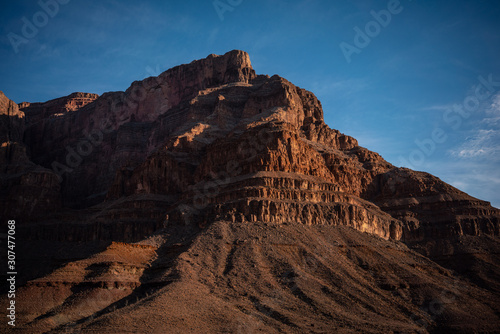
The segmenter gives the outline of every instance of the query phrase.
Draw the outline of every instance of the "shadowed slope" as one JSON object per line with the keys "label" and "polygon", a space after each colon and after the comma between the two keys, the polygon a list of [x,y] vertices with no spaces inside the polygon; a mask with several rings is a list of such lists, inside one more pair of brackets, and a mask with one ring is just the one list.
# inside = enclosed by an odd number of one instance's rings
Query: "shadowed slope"
{"label": "shadowed slope", "polygon": [[[295,333],[308,332],[323,333],[361,331],[369,333],[406,332],[444,330],[463,333],[473,331],[494,332],[500,323],[498,316],[498,298],[471,284],[460,280],[447,270],[409,249],[400,242],[389,241],[345,227],[235,223],[217,221],[193,239],[180,239],[166,230],[161,242],[158,236],[140,244],[155,244],[155,248],[116,245],[95,257],[94,264],[89,266],[87,261],[70,264],[72,275],[65,274],[60,277],[73,277],[82,267],[81,282],[67,285],[73,291],[86,284],[93,285],[84,295],[74,294],[72,303],[67,300],[34,322],[28,327],[35,332],[40,332],[41,321],[47,326],[63,325],[58,332],[81,330],[86,332],[132,333],[137,332],[160,333],[239,333],[278,332]],[[154,259],[154,250],[159,244],[157,259],[150,263],[136,287],[127,288],[131,271],[119,268],[133,268],[134,260],[144,264],[146,259]],[[99,261],[106,255],[115,254],[112,263]],[[144,294],[137,293],[142,285]],[[138,270],[135,281],[142,274]],[[42,316],[46,311],[36,310]]]}

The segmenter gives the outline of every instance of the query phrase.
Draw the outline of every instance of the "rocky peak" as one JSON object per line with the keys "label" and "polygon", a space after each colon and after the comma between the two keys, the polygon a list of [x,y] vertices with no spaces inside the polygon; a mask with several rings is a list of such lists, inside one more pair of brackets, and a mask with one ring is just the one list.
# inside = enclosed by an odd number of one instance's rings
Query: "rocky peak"
{"label": "rocky peak", "polygon": [[163,99],[163,104],[159,109],[163,111],[177,106],[180,102],[189,100],[195,97],[199,91],[232,83],[248,83],[256,77],[255,72],[252,67],[248,53],[238,50],[234,50],[220,56],[212,54],[205,59],[197,60],[187,64],[177,66],[164,72],[157,77],[150,77],[143,80],[134,82],[125,92],[124,100],[137,102],[139,110],[142,106],[141,102],[147,99],[151,94],[162,95]]}
{"label": "rocky peak", "polygon": [[[33,162],[59,175],[61,194],[66,207],[85,209],[97,205],[145,195],[157,198],[148,203],[158,209],[146,214],[144,219],[153,221],[153,226],[182,222],[204,224],[215,219],[239,221],[346,225],[387,238],[411,240],[426,240],[432,238],[438,226],[441,236],[460,234],[499,234],[499,212],[485,203],[478,201],[437,179],[426,177],[421,173],[408,173],[393,166],[377,154],[359,146],[355,139],[329,127],[324,121],[321,103],[313,93],[299,87],[279,76],[255,75],[248,53],[235,50],[219,56],[215,55],[170,69],[157,76],[134,82],[125,92],[106,93],[99,97],[93,94],[77,93],[43,103],[21,105],[28,116],[24,140]],[[114,212],[108,220],[112,221],[123,214]],[[195,202],[200,196],[204,205]],[[157,217],[170,217],[161,222]],[[436,195],[431,189],[440,189]],[[189,219],[182,213],[189,212]]]}
{"label": "rocky peak", "polygon": [[[19,107],[0,93],[0,216],[16,220],[17,256],[22,257],[17,296],[19,303],[19,326],[28,332],[77,331],[109,332],[144,331],[145,320],[157,332],[189,332],[195,327],[206,333],[241,332],[235,325],[225,327],[235,316],[256,316],[264,327],[244,328],[250,332],[327,332],[347,330],[363,332],[448,332],[462,328],[464,332],[495,332],[499,326],[499,259],[500,211],[428,174],[395,167],[376,153],[359,146],[357,140],[329,127],[323,120],[323,108],[314,94],[278,76],[256,75],[246,52],[232,51],[220,56],[215,55],[170,69],[156,77],[134,82],[127,91],[96,94],[77,93],[43,103],[24,103]],[[464,279],[410,250],[408,246],[465,275]],[[205,330],[205,324],[224,324],[220,328]],[[172,325],[156,322],[167,314]],[[131,313],[136,322],[125,323]],[[186,304],[192,312],[186,316]]]}

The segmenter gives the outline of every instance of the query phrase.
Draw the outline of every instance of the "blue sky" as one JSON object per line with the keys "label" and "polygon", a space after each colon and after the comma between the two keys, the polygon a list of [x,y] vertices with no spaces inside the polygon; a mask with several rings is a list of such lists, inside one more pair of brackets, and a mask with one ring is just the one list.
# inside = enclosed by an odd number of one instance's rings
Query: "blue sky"
{"label": "blue sky", "polygon": [[[28,1],[2,2],[0,46],[0,90],[16,102],[29,101],[44,101],[78,91],[97,93],[127,89],[132,81],[158,74],[171,67],[213,54],[222,54],[235,48],[249,52],[255,70],[260,74],[277,74],[315,93],[323,104],[326,122],[332,127],[357,138],[361,145],[379,153],[392,164],[429,172],[476,197],[486,200],[500,208],[500,28],[500,1],[427,0],[374,1],[356,0],[289,0],[115,1],[57,0],[58,9],[52,0]],[[346,57],[340,46],[348,44],[357,50]],[[374,19],[379,14],[380,24]]]}

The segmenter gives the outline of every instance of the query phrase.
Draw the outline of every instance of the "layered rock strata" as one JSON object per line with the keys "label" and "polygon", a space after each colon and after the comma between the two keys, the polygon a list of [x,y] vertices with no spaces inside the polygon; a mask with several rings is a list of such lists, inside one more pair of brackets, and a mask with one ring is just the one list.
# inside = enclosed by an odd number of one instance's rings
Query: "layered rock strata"
{"label": "layered rock strata", "polygon": [[22,103],[20,107],[0,93],[0,166],[0,214],[15,221],[21,267],[18,314],[20,327],[27,333],[82,331],[95,332],[147,331],[152,332],[302,332],[357,331],[378,333],[395,332],[493,332],[500,326],[499,293],[500,270],[498,264],[500,211],[487,202],[475,199],[429,174],[396,167],[323,122],[323,108],[315,95],[278,76],[256,75],[246,52],[232,51],[222,56],[213,55],[169,70],[156,77],[134,82],[127,91],[96,94],[78,93],[43,103]]}
{"label": "layered rock strata", "polygon": [[[135,82],[124,92],[108,93],[101,95],[78,93],[44,103],[21,104],[24,113],[15,106],[4,107],[13,123],[9,127],[17,139],[24,138],[20,147],[26,147],[33,162],[44,173],[17,180],[18,188],[9,183],[9,201],[17,194],[19,201],[33,191],[21,190],[26,183],[39,183],[52,198],[59,192],[63,206],[80,209],[82,216],[93,217],[92,205],[107,203],[100,214],[103,218],[127,216],[114,213],[121,204],[114,202],[123,197],[149,193],[153,207],[163,207],[163,214],[147,213],[142,217],[154,226],[162,226],[176,219],[204,224],[217,217],[239,221],[299,222],[305,224],[347,225],[388,238],[403,239],[409,242],[456,235],[499,234],[499,211],[482,201],[474,199],[430,175],[394,167],[377,154],[359,146],[356,140],[328,127],[324,122],[321,104],[312,93],[297,87],[279,76],[257,76],[252,68],[248,54],[241,51],[233,51],[221,56],[211,55],[207,58],[171,69],[158,76]],[[26,208],[26,204],[15,202],[11,206]],[[54,208],[60,207],[61,203],[53,199]],[[53,177],[58,175],[60,184]]]}

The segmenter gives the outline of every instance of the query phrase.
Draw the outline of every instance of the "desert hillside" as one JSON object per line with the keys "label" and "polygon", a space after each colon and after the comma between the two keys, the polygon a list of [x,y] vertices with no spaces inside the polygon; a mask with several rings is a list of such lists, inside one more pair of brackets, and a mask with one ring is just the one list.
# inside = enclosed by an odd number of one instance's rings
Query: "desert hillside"
{"label": "desert hillside", "polygon": [[16,220],[19,259],[17,328],[24,333],[321,333],[347,332],[386,333],[496,332],[500,326],[500,210],[457,189],[428,173],[397,167],[325,123],[321,104],[314,94],[276,75],[257,75],[246,52],[235,50],[220,56],[215,55],[167,70],[161,75],[134,82],[126,91],[102,94],[78,93],[41,103],[15,103],[0,92],[0,211],[3,218]]}

